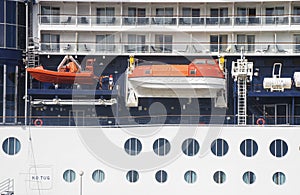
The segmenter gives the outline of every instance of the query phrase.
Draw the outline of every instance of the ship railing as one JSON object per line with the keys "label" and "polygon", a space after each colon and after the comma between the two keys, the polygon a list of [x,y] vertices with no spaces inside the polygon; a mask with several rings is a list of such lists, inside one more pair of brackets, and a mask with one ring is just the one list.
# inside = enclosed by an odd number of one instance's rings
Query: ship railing
{"label": "ship railing", "polygon": [[86,25],[95,26],[133,26],[156,25],[161,25],[194,26],[224,26],[228,25],[247,26],[253,26],[284,25],[300,25],[300,15],[289,14],[273,15],[259,15],[253,16],[241,15],[237,15],[217,16],[217,17],[201,15],[199,16],[156,16],[145,16],[141,17],[133,16],[125,16],[115,15],[109,16],[81,15],[68,14],[54,15],[47,15],[43,14],[38,16],[40,25],[81,25],[88,26]]}
{"label": "ship railing", "polygon": [[56,53],[61,54],[61,53],[77,55],[78,54],[100,54],[104,53],[115,54],[122,54],[129,55],[133,53],[138,54],[164,53],[169,54],[217,54],[228,55],[235,54],[240,55],[241,52],[256,55],[271,55],[278,54],[283,55],[296,54],[300,53],[300,44],[292,43],[280,43],[282,42],[274,43],[273,41],[262,43],[247,43],[243,42],[225,43],[219,43],[197,42],[196,40],[192,42],[168,42],[162,43],[148,42],[126,43],[115,43],[113,36],[110,38],[105,38],[98,42],[90,42],[83,39],[76,43],[72,42],[58,42],[56,43],[42,42],[39,47],[41,49],[40,53]]}
{"label": "ship railing", "polygon": [[5,181],[0,182],[0,194],[3,195],[1,194],[6,195],[13,195],[14,193],[14,180],[9,178],[10,179],[3,180]]}

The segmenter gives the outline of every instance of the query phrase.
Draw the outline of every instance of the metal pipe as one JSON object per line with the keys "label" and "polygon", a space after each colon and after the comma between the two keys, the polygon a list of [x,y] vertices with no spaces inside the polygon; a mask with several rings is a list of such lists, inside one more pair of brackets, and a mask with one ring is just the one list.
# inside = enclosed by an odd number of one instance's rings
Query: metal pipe
{"label": "metal pipe", "polygon": [[29,25],[28,16],[28,3],[29,2],[25,3],[26,9],[26,60],[25,64],[26,62],[25,69],[25,91],[24,102],[25,102],[24,119],[25,127],[27,124],[27,117],[28,101],[28,74],[27,70],[28,60],[28,30],[29,26],[27,25]]}
{"label": "metal pipe", "polygon": [[18,92],[18,66],[16,66],[15,75],[15,93],[14,100],[15,104],[14,123],[17,124],[18,120],[18,111],[17,113],[18,107],[18,94],[17,96]]}
{"label": "metal pipe", "polygon": [[7,80],[6,73],[6,64],[4,64],[3,69],[3,124],[7,123],[6,122],[6,78]]}

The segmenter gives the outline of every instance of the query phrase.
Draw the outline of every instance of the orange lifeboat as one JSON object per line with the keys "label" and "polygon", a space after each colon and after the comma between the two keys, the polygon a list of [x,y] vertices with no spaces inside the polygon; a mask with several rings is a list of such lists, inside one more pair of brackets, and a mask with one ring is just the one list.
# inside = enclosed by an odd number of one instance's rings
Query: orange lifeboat
{"label": "orange lifeboat", "polygon": [[[97,83],[98,79],[99,78],[95,76],[93,72],[93,67],[91,63],[90,65],[90,61],[87,61],[86,71],[81,71],[81,68],[74,59],[69,56],[66,56],[63,60],[58,67],[58,71],[53,71],[44,69],[43,66],[40,66],[32,68],[27,68],[27,70],[30,74],[32,77],[41,82],[44,82],[58,84],[72,84],[76,83],[81,84],[85,84],[89,85]],[[71,59],[71,62],[64,66],[63,64],[64,64],[67,59]]]}

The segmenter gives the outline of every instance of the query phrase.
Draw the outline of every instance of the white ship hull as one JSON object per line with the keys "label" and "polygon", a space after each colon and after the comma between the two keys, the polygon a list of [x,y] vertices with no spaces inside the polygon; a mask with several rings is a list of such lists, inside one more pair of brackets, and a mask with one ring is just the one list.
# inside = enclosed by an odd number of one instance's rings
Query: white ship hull
{"label": "white ship hull", "polygon": [[[2,143],[7,137],[16,137],[21,143],[20,151],[14,155],[8,155],[1,149],[0,182],[8,178],[13,180],[14,193],[19,195],[52,194],[139,194],[143,193],[150,194],[239,194],[247,195],[258,194],[269,194],[278,195],[287,194],[294,195],[298,193],[299,179],[299,142],[300,132],[298,127],[252,126],[245,127],[223,126],[180,126],[131,127],[116,128],[84,127],[31,127],[23,128],[19,126],[2,127],[0,133]],[[193,138],[200,143],[200,151],[193,157],[184,155],[181,149],[183,141],[188,138]],[[157,156],[153,151],[153,142],[160,137],[169,140],[171,147],[170,153],[165,156]],[[142,152],[136,156],[129,156],[124,149],[124,144],[126,140],[133,137],[138,138],[142,144]],[[288,146],[288,153],[281,158],[273,156],[270,152],[270,145],[272,141],[278,139],[284,140]],[[240,143],[246,139],[252,139],[258,144],[258,152],[252,157],[245,157],[240,151]],[[223,157],[214,156],[210,149],[212,141],[218,138],[226,140],[229,150]],[[283,172],[286,177],[285,183],[277,186],[272,180],[272,175],[276,172]],[[257,176],[254,184],[245,184],[243,180],[243,174],[248,171],[252,171]],[[168,172],[167,182],[163,183],[158,183],[155,178],[155,174],[159,169]],[[99,168],[106,175],[102,183],[93,182],[92,173]],[[140,174],[137,182],[131,183],[125,178],[128,170],[135,170]],[[197,175],[195,183],[190,184],[185,181],[184,175],[187,170],[193,170]],[[217,184],[213,178],[213,174],[217,171],[223,171],[226,175],[225,183]],[[64,181],[63,174],[68,168],[75,172],[75,180],[70,183]],[[83,173],[82,177],[78,173]],[[152,186],[150,191],[148,186]]]}

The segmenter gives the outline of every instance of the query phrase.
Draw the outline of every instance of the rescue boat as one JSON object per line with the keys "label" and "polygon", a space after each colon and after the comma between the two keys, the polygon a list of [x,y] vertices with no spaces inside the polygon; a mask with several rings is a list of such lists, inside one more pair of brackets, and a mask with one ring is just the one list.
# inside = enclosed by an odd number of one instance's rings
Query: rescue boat
{"label": "rescue boat", "polygon": [[144,97],[187,98],[217,98],[222,96],[222,105],[226,104],[225,98],[223,98],[223,95],[226,89],[226,82],[224,73],[221,69],[217,60],[213,59],[195,59],[189,64],[174,64],[176,65],[169,64],[145,65],[135,66],[133,70],[128,72],[128,78],[129,96],[140,97]]}
{"label": "rescue boat", "polygon": [[[81,70],[81,66],[70,56],[66,56],[62,61],[59,66],[58,65],[57,71],[47,70],[42,67],[44,66],[33,67],[27,68],[27,70],[33,78],[41,82],[44,82],[58,84],[75,84],[73,83],[91,85],[97,83],[98,79],[98,77],[94,75],[93,70],[93,65],[94,59],[91,59],[87,60],[87,64],[84,72]],[[67,60],[72,60],[66,65],[64,65]]]}

